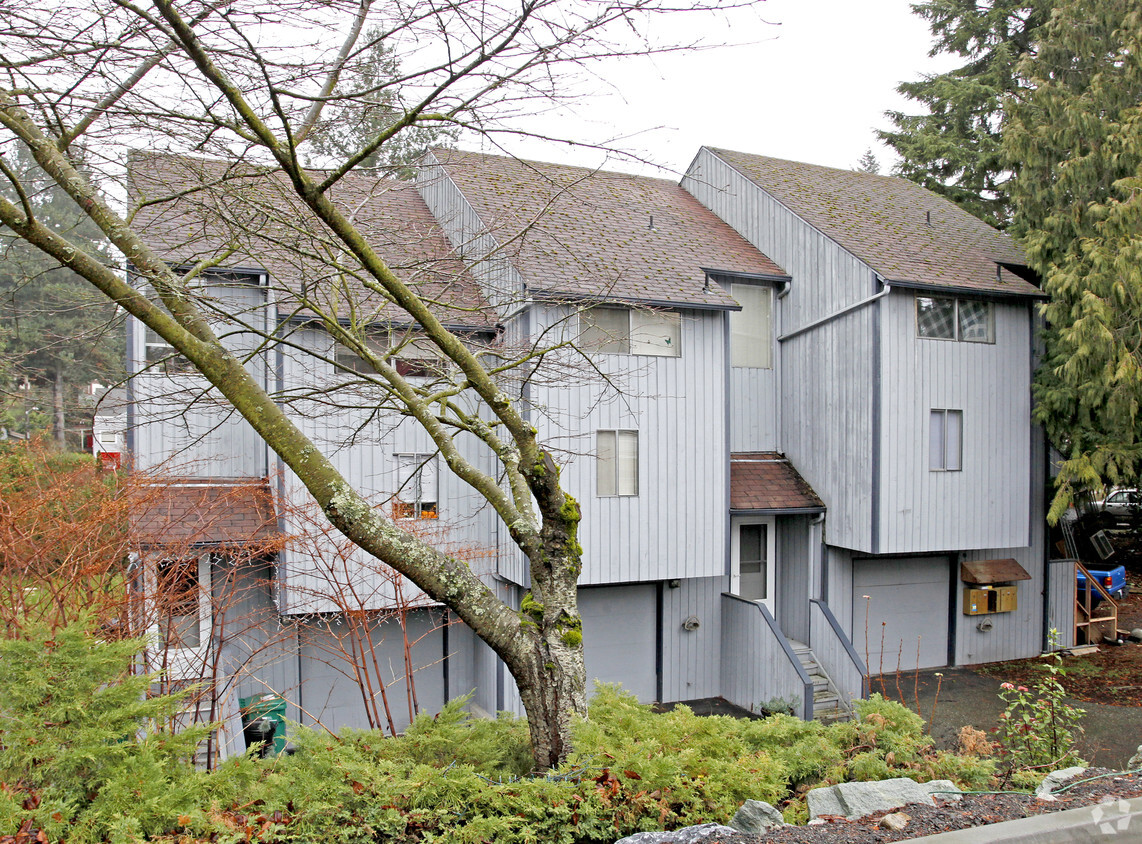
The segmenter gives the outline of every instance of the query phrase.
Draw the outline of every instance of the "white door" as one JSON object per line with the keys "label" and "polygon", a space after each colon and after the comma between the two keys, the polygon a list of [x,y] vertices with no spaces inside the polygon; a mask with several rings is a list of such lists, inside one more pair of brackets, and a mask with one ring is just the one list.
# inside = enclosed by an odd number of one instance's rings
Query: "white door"
{"label": "white door", "polygon": [[155,560],[151,580],[152,590],[148,598],[154,650],[150,661],[152,670],[164,670],[169,680],[197,680],[206,676],[213,620],[211,594],[211,554]]}
{"label": "white door", "polygon": [[773,613],[775,605],[775,525],[773,517],[742,517],[733,519],[731,543],[731,591],[744,598],[762,603]]}

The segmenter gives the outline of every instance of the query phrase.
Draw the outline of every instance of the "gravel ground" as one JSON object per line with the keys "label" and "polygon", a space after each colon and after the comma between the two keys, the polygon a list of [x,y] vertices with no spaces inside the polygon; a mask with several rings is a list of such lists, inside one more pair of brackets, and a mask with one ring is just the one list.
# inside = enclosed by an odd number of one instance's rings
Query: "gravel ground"
{"label": "gravel ground", "polygon": [[[736,835],[726,844],[773,844],[868,844],[903,840],[945,832],[988,825],[1044,813],[1078,808],[1103,802],[1142,796],[1142,777],[1135,775],[1117,775],[1082,784],[1061,793],[1056,801],[1040,801],[1029,795],[1014,794],[996,795],[965,795],[960,801],[937,807],[926,807],[917,803],[898,810],[909,816],[907,826],[898,832],[878,827],[882,813],[851,821],[838,817],[824,824],[804,826],[789,826],[766,835]],[[1110,772],[1103,769],[1090,769],[1083,779]],[[715,844],[717,837],[707,840],[707,844]],[[987,840],[985,832],[981,830],[981,841]]]}

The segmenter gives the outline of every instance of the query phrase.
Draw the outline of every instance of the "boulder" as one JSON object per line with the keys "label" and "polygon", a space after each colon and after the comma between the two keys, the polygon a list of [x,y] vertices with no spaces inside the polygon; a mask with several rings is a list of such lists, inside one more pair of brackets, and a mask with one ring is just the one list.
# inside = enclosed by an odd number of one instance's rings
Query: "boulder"
{"label": "boulder", "polygon": [[1131,771],[1142,769],[1142,745],[1139,745],[1136,750],[1135,754],[1131,757],[1126,766],[1126,770]]}
{"label": "boulder", "polygon": [[720,824],[712,823],[706,823],[668,832],[640,832],[620,839],[614,844],[700,844],[713,836],[717,835],[720,841],[733,841],[741,835],[737,830]]}
{"label": "boulder", "polygon": [[951,780],[933,780],[921,785],[938,804],[941,802],[956,802],[962,800],[962,791]]}
{"label": "boulder", "polygon": [[901,812],[887,814],[880,820],[878,826],[891,831],[899,831],[904,829],[910,820],[910,816]]}
{"label": "boulder", "polygon": [[1053,792],[1067,782],[1079,776],[1085,772],[1086,768],[1076,766],[1051,772],[1036,789],[1035,796],[1038,800],[1051,801],[1056,799]]}
{"label": "boulder", "polygon": [[766,801],[747,800],[735,814],[729,825],[733,828],[743,832],[758,834],[774,828],[785,826],[782,813]]}
{"label": "boulder", "polygon": [[881,781],[844,783],[833,786],[816,788],[809,791],[807,797],[809,817],[814,818],[824,815],[840,815],[850,819],[855,819],[879,812],[890,811],[912,803],[934,805],[934,801],[927,788],[908,778],[895,778]]}

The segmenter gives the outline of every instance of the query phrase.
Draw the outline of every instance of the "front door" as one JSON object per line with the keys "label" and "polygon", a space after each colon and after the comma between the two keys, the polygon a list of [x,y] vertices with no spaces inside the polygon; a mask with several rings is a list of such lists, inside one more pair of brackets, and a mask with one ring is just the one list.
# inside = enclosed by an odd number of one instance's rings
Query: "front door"
{"label": "front door", "polygon": [[775,527],[773,517],[741,517],[733,520],[731,548],[732,560],[731,574],[732,580],[731,591],[744,598],[762,603],[773,613],[775,602]]}

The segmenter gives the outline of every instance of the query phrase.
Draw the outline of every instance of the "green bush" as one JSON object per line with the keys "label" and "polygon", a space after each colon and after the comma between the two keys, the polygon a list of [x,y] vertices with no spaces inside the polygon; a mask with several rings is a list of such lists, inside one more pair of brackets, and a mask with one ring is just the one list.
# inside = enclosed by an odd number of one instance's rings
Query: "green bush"
{"label": "green bush", "polygon": [[170,696],[147,697],[153,677],[130,672],[143,644],[140,640],[102,641],[89,631],[88,618],[51,633],[34,625],[24,631],[24,638],[0,640],[0,671],[6,678],[0,691],[0,834],[13,834],[26,822],[47,834],[50,840],[87,841],[132,841],[168,829],[183,807],[196,798],[195,774],[190,760],[208,728],[195,728],[173,735],[162,727],[180,707],[180,699]]}

